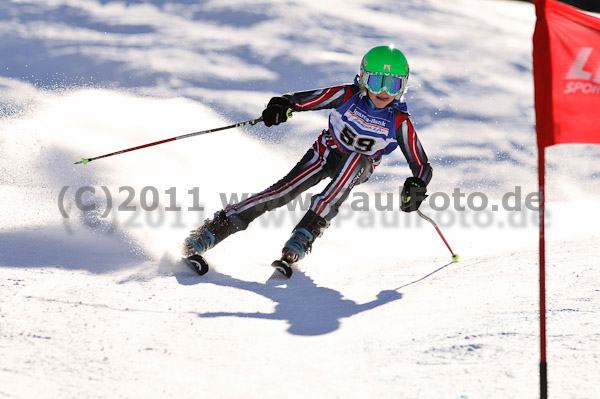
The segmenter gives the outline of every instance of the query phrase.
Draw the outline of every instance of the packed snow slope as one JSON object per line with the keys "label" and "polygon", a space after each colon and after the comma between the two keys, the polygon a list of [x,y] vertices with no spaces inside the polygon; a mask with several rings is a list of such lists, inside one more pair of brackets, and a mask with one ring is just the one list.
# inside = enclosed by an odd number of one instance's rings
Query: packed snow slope
{"label": "packed snow slope", "polygon": [[[486,0],[434,0],[372,3],[361,1],[205,1],[11,0],[0,3],[0,346],[0,397],[172,398],[306,398],[538,398],[539,325],[538,308],[537,155],[534,126],[531,39],[535,18],[532,4]],[[412,68],[407,102],[435,174],[422,212],[436,220],[461,262],[450,263],[450,253],[432,226],[415,215],[399,212],[399,188],[410,171],[399,151],[386,158],[369,182],[357,187],[334,222],[288,281],[274,277],[270,265],[321,184],[288,206],[264,215],[247,230],[228,238],[207,255],[213,269],[201,278],[190,272],[178,260],[179,245],[188,232],[233,199],[262,190],[285,174],[304,153],[327,122],[327,112],[297,112],[288,123],[268,129],[261,124],[177,141],[75,166],[76,161],[192,132],[257,118],[271,95],[352,81],[363,54],[373,46],[392,43],[406,53]],[[597,398],[600,394],[599,248],[600,148],[586,145],[566,145],[547,149],[548,364],[552,398]]]}

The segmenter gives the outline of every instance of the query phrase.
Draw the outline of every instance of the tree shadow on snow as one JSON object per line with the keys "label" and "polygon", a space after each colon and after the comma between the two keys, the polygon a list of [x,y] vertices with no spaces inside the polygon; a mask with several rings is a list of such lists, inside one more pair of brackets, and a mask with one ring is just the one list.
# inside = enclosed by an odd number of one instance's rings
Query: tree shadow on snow
{"label": "tree shadow on snow", "polygon": [[[206,318],[231,317],[250,318],[270,320],[282,320],[287,321],[289,325],[288,332],[295,335],[308,336],[314,336],[326,334],[339,329],[341,320],[378,307],[402,298],[402,294],[396,291],[388,290],[381,291],[374,300],[361,304],[349,299],[344,298],[341,293],[329,288],[317,286],[313,280],[301,271],[296,270],[290,280],[275,277],[275,275],[265,283],[252,282],[240,280],[212,270],[208,274],[200,278],[195,278],[198,283],[211,284],[249,291],[265,297],[273,301],[276,305],[273,313],[255,312],[213,312],[199,313],[199,317]],[[191,281],[176,273],[176,277],[181,284],[189,285]]]}

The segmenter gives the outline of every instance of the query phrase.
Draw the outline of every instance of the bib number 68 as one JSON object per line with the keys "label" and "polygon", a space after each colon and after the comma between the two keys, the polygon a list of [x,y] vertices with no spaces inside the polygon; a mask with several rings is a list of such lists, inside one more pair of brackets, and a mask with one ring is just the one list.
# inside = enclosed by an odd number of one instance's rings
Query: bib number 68
{"label": "bib number 68", "polygon": [[367,137],[357,137],[357,134],[349,129],[346,125],[341,134],[341,139],[346,145],[350,147],[354,147],[358,152],[363,152],[367,153],[371,152],[373,147],[375,143],[374,139]]}

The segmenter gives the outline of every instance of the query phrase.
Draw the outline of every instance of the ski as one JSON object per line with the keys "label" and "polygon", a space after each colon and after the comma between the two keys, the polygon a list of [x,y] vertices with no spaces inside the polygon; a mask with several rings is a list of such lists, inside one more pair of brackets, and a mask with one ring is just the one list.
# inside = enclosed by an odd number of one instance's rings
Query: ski
{"label": "ski", "polygon": [[187,257],[182,258],[185,264],[197,274],[201,276],[207,273],[209,269],[209,266],[206,260],[200,255],[196,254]]}
{"label": "ski", "polygon": [[286,277],[289,278],[292,276],[293,271],[290,263],[289,263],[284,260],[276,260],[270,265]]}
{"label": "ski", "polygon": [[[183,262],[193,271],[201,277],[209,271],[209,264],[201,255],[195,254],[188,257],[182,257]],[[289,279],[293,273],[292,265],[284,260],[275,260],[271,265],[274,269],[282,275]]]}

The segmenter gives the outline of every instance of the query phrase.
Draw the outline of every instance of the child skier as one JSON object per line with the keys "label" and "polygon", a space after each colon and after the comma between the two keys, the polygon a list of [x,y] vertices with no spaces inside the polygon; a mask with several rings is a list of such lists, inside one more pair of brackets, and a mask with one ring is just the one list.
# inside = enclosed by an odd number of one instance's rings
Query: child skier
{"label": "child skier", "polygon": [[309,252],[315,239],[321,236],[354,186],[366,182],[383,156],[400,147],[414,176],[406,178],[401,197],[401,210],[407,212],[417,210],[425,197],[426,187],[432,176],[432,168],[417,136],[403,98],[407,85],[409,66],[402,52],[392,47],[380,46],[369,50],[361,61],[360,74],[355,77],[354,83],[315,90],[290,93],[271,98],[261,117],[267,127],[285,122],[292,112],[327,109],[332,109],[329,118],[329,128],[323,131],[305,155],[287,175],[269,188],[238,203],[228,206],[191,233],[184,243],[184,255],[192,267],[202,274],[208,270],[208,266],[202,257],[204,253],[231,234],[246,229],[253,220],[265,212],[284,205],[302,192],[328,177],[332,180],[321,193],[312,197],[310,208],[295,228],[283,248],[281,258],[271,265],[289,278],[292,274],[292,266]]}

